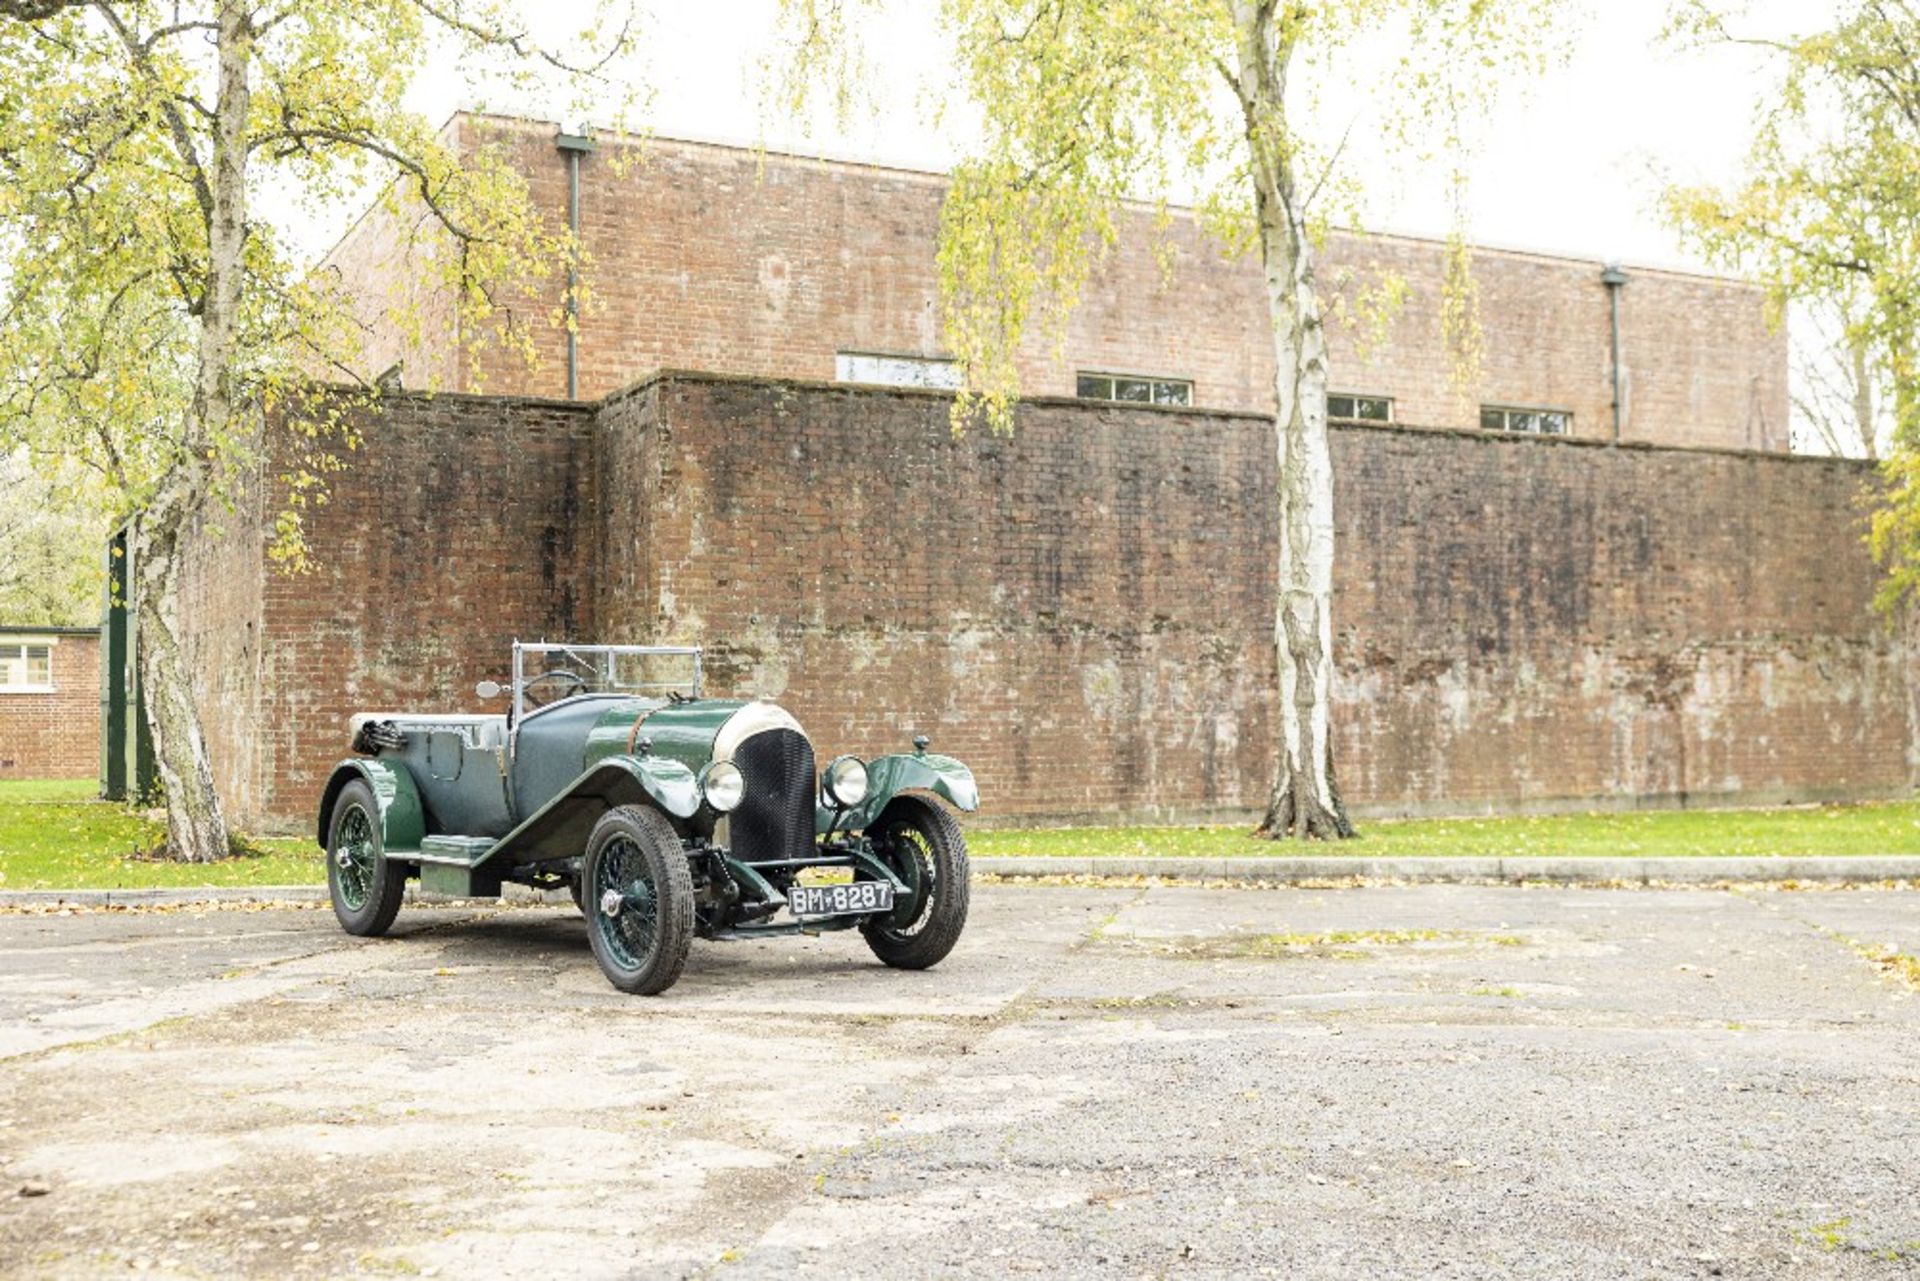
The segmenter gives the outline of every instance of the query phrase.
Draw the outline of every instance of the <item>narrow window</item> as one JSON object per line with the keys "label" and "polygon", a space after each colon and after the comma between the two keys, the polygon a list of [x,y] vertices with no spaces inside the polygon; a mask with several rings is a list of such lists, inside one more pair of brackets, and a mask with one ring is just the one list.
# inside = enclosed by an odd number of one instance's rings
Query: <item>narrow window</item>
{"label": "narrow window", "polygon": [[1340,422],[1375,423],[1392,423],[1394,400],[1390,397],[1362,395],[1346,393],[1333,393],[1328,396],[1328,415],[1330,420]]}
{"label": "narrow window", "polygon": [[1110,374],[1082,372],[1077,376],[1076,393],[1080,398],[1115,401],[1127,403],[1190,406],[1193,402],[1193,383],[1187,380],[1135,375]]}
{"label": "narrow window", "polygon": [[949,358],[842,351],[836,355],[836,379],[843,382],[956,391],[961,385],[957,365]]}
{"label": "narrow window", "polygon": [[1483,429],[1531,434],[1563,436],[1570,434],[1573,415],[1570,411],[1499,406],[1482,406],[1480,413],[1480,425]]}

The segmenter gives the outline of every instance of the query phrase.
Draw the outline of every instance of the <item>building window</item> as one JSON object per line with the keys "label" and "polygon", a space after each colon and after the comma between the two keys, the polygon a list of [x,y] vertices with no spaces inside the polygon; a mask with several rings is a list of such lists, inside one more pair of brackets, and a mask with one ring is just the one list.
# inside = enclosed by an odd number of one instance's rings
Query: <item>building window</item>
{"label": "building window", "polygon": [[52,692],[51,641],[0,642],[0,691],[37,693]]}
{"label": "building window", "polygon": [[1393,419],[1393,399],[1388,397],[1359,395],[1344,393],[1333,393],[1328,396],[1328,414],[1330,419],[1336,421],[1371,423],[1391,423]]}
{"label": "building window", "polygon": [[1480,425],[1483,429],[1545,435],[1564,436],[1570,434],[1573,415],[1570,411],[1496,406],[1482,406],[1480,413]]}
{"label": "building window", "polygon": [[843,382],[957,391],[961,384],[958,368],[950,358],[842,351],[836,355],[836,378]]}
{"label": "building window", "polygon": [[1081,398],[1115,401],[1128,403],[1191,406],[1193,387],[1192,381],[1142,376],[1082,372],[1077,377],[1077,395]]}

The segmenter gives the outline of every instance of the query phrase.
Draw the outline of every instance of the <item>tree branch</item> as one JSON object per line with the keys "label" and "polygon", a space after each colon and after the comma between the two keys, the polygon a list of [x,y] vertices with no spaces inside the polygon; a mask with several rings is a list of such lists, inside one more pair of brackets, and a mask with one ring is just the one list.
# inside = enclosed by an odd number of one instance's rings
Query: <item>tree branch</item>
{"label": "tree branch", "polygon": [[600,59],[592,64],[576,65],[540,46],[529,41],[526,32],[511,33],[500,29],[487,27],[460,16],[456,10],[436,0],[408,0],[419,10],[445,27],[468,36],[486,46],[509,49],[517,57],[542,61],[567,74],[598,79],[601,72],[626,48],[634,20],[634,9],[629,6],[619,35]]}
{"label": "tree branch", "polygon": [[140,42],[141,49],[149,52],[162,40],[187,31],[196,30],[218,31],[218,23],[210,21],[197,20],[179,22],[156,29]]}
{"label": "tree branch", "polygon": [[156,93],[160,108],[166,118],[175,148],[189,172],[196,198],[205,221],[210,228],[214,215],[213,194],[190,131],[180,113],[175,95],[166,92],[151,59],[151,50],[136,39],[107,0],[91,0],[94,7],[119,37],[127,49],[136,69]]}
{"label": "tree branch", "polygon": [[462,242],[483,242],[485,238],[461,224],[443,205],[433,187],[432,176],[422,162],[371,136],[328,126],[306,125],[285,127],[259,136],[250,145],[251,150],[274,145],[290,145],[294,151],[306,151],[310,142],[326,142],[358,149],[386,160],[413,176],[422,200],[446,230]]}
{"label": "tree branch", "polygon": [[25,23],[41,22],[68,10],[86,7],[93,0],[0,0],[0,18]]}

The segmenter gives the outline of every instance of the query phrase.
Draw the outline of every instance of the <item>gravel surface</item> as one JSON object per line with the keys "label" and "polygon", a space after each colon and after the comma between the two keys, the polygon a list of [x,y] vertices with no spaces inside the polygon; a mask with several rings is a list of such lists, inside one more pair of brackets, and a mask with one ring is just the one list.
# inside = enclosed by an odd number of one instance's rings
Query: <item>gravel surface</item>
{"label": "gravel surface", "polygon": [[346,939],[323,907],[0,913],[0,1274],[8,1276],[697,1276],[1904,1276],[1920,1275],[1920,999],[1877,955],[1920,952],[1920,891],[1629,890],[1431,885],[1338,890],[987,886],[956,955],[926,975],[884,970],[854,936],[697,946],[682,983],[663,999],[622,998],[600,978],[570,908],[407,909],[389,940]]}

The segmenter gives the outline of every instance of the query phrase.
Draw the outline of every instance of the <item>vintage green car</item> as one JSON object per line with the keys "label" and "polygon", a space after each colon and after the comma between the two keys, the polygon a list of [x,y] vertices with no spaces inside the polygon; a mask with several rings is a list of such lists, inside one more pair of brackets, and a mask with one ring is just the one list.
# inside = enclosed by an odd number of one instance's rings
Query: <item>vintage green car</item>
{"label": "vintage green car", "polygon": [[334,768],[317,819],[334,911],[348,933],[377,936],[392,926],[410,877],[424,890],[460,896],[498,896],[506,881],[546,889],[569,887],[586,920],[591,949],[608,980],[625,992],[655,995],[681,975],[693,937],[728,939],[858,928],[879,960],[897,968],[927,969],[949,954],[965,925],[969,895],[967,852],[961,830],[947,807],[975,810],[978,792],[970,769],[914,738],[912,752],[864,760],[842,755],[817,771],[814,747],[795,717],[772,701],[703,698],[701,650],[681,647],[543,644],[514,644],[509,687],[483,680],[476,692],[484,700],[509,697],[504,715],[362,713],[351,718],[355,757]]}

